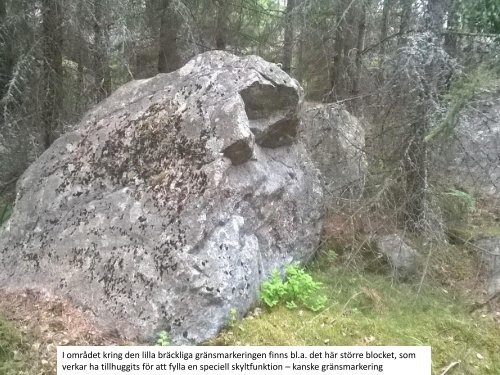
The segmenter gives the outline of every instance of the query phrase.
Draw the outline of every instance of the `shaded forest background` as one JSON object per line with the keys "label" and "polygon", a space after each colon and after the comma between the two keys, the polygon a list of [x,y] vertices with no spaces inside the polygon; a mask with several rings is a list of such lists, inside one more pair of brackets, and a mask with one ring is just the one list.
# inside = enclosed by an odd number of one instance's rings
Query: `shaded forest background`
{"label": "shaded forest background", "polygon": [[491,87],[499,73],[500,0],[163,0],[0,0],[0,184],[2,191],[12,191],[16,180],[27,167],[86,111],[128,81],[174,71],[198,53],[215,49],[224,50],[238,55],[255,54],[276,63],[299,81],[304,88],[307,100],[341,103],[368,124],[366,150],[370,167],[369,184],[375,197],[387,196],[389,203],[400,210],[403,227],[421,233],[429,223],[427,208],[429,189],[429,153],[454,124],[458,112],[478,90]]}

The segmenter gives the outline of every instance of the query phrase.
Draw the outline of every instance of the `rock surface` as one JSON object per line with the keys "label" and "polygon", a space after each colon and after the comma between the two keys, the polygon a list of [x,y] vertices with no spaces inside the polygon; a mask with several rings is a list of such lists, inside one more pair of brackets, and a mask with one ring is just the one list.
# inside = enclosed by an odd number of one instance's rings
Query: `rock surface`
{"label": "rock surface", "polygon": [[300,139],[306,146],[315,164],[321,172],[325,191],[331,199],[338,197],[344,197],[351,198],[355,196],[359,196],[363,189],[367,165],[364,149],[365,144],[364,129],[360,121],[341,106],[337,104],[320,104],[306,103],[301,114]]}
{"label": "rock surface", "polygon": [[400,236],[395,234],[380,237],[377,241],[377,248],[388,261],[392,268],[394,277],[404,280],[409,279],[417,275],[421,264],[421,259],[419,253],[414,249],[406,244]]}
{"label": "rock surface", "polygon": [[294,142],[298,126],[297,113],[302,94],[299,85],[276,66],[254,56],[241,58],[219,51],[199,55],[178,71],[145,80],[130,82],[86,115],[79,125],[56,141],[19,179],[15,211],[0,233],[0,285],[11,287],[36,287],[70,299],[91,312],[102,326],[130,338],[150,339],[159,330],[167,330],[175,344],[200,342],[214,335],[225,323],[232,307],[242,314],[254,301],[261,282],[273,268],[310,257],[319,239],[323,212],[323,195],[318,173],[301,144]]}
{"label": "rock surface", "polygon": [[488,295],[493,295],[496,293],[500,293],[500,237],[492,236],[475,241],[475,245],[482,251],[482,262],[484,266],[486,273],[488,291]]}
{"label": "rock surface", "polygon": [[451,135],[452,139],[445,139],[443,147],[439,156],[438,165],[444,165],[447,175],[454,184],[486,194],[500,200],[500,91],[492,93],[480,96],[462,111],[457,124]]}

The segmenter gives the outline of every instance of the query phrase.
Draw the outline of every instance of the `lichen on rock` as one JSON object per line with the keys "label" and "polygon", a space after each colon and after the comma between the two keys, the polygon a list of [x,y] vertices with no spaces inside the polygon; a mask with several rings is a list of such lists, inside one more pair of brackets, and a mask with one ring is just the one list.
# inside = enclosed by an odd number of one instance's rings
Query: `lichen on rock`
{"label": "lichen on rock", "polygon": [[15,288],[35,287],[68,298],[92,313],[101,326],[130,338],[149,339],[159,330],[168,330],[173,343],[197,343],[214,335],[224,324],[231,307],[242,313],[256,300],[258,287],[271,270],[295,260],[305,260],[311,256],[319,239],[323,209],[323,196],[318,173],[304,148],[295,138],[302,92],[298,84],[275,65],[254,56],[240,58],[221,51],[211,51],[196,57],[178,71],[128,83],[91,111],[69,132],[56,141],[19,179],[15,212],[0,232],[0,283]]}

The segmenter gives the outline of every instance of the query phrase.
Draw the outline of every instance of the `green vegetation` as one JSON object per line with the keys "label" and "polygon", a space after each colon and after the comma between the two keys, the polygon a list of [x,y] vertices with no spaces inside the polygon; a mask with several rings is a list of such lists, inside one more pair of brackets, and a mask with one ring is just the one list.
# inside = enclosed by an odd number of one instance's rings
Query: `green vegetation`
{"label": "green vegetation", "polygon": [[170,344],[170,338],[168,332],[164,330],[163,330],[158,333],[155,343],[156,346],[169,346]]}
{"label": "green vegetation", "polygon": [[12,210],[12,206],[9,204],[0,202],[0,225],[6,221],[10,217]]}
{"label": "green vegetation", "polygon": [[0,315],[0,374],[5,375],[19,375],[21,368],[26,367],[26,359],[23,360],[23,352],[27,349],[23,341],[21,334],[8,322]]}
{"label": "green vegetation", "polygon": [[426,141],[430,141],[440,136],[445,138],[450,135],[457,122],[462,109],[480,92],[498,87],[500,80],[500,71],[496,65],[483,64],[460,78],[453,82],[446,96],[449,103],[447,112],[442,121],[434,128],[430,132],[426,137]]}
{"label": "green vegetation", "polygon": [[299,261],[293,264],[285,266],[285,273],[283,281],[278,270],[273,270],[268,281],[264,282],[261,287],[260,298],[267,306],[272,307],[277,305],[283,301],[288,309],[293,309],[298,307],[298,303],[313,311],[318,311],[324,308],[327,299],[325,296],[316,294],[321,285],[321,283],[314,281],[310,274],[304,271],[300,266]]}
{"label": "green vegetation", "polygon": [[476,199],[470,193],[460,190],[454,189],[450,189],[438,195],[439,196],[440,206],[443,213],[443,217],[446,225],[448,234],[452,236],[456,233],[468,227],[473,214],[476,209]]}
{"label": "green vegetation", "polygon": [[323,283],[321,291],[327,295],[329,302],[324,310],[317,312],[299,309],[290,310],[283,305],[279,305],[272,309],[263,310],[260,314],[252,314],[234,327],[229,327],[209,343],[217,345],[431,345],[434,372],[453,361],[461,360],[461,364],[452,374],[497,374],[500,367],[500,326],[490,317],[483,318],[479,315],[470,315],[466,301],[452,291],[437,286],[424,288],[418,296],[414,288],[406,284],[397,285],[389,278],[373,274],[361,275],[348,272],[332,265],[326,269],[313,271],[313,276]]}

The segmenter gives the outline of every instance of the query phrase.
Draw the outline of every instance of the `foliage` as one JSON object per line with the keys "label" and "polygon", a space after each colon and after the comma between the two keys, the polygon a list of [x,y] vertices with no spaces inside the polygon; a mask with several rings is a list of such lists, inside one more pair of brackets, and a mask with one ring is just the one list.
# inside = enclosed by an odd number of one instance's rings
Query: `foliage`
{"label": "foliage", "polygon": [[426,141],[430,141],[441,136],[445,138],[449,136],[454,128],[458,120],[461,111],[479,92],[497,87],[500,82],[500,73],[497,67],[485,64],[478,67],[469,73],[461,77],[452,83],[446,98],[449,103],[447,112],[443,119],[437,126],[432,129],[426,137]]}
{"label": "foliage", "polygon": [[169,346],[170,344],[170,338],[168,332],[164,330],[162,330],[157,334],[157,338],[155,342],[155,345],[158,346]]}
{"label": "foliage", "polygon": [[281,302],[284,302],[287,308],[292,309],[298,307],[297,303],[301,304],[313,311],[318,311],[324,308],[326,301],[326,296],[316,294],[322,283],[313,280],[312,276],[306,272],[300,267],[300,262],[285,266],[285,276],[282,281],[279,271],[275,269],[271,273],[269,280],[264,282],[261,287],[260,298],[267,306],[272,307],[277,305]]}
{"label": "foliage", "polygon": [[464,191],[455,189],[449,189],[449,190],[441,194],[440,203],[448,230],[450,233],[458,230],[469,223],[470,218],[476,207],[476,200],[472,195]]}
{"label": "foliage", "polygon": [[500,33],[500,1],[496,0],[457,0],[459,12],[463,18],[464,26],[470,30],[477,32],[490,33]]}
{"label": "foliage", "polygon": [[227,324],[228,327],[234,327],[237,321],[237,310],[233,308],[232,307],[229,311],[229,316]]}
{"label": "foliage", "polygon": [[0,202],[0,225],[6,221],[10,216],[12,212],[12,206],[8,204]]}

